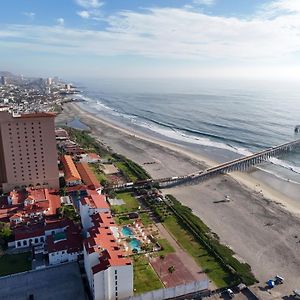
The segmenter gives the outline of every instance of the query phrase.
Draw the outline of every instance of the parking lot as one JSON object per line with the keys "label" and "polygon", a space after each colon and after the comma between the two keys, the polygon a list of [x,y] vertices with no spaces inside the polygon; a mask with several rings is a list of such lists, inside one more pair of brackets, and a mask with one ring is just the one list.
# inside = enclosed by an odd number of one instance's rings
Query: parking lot
{"label": "parking lot", "polygon": [[85,295],[78,264],[76,263],[69,263],[67,264],[60,265],[53,267],[26,272],[0,278],[0,288],[1,294],[0,296],[1,300],[26,300],[30,299],[39,300],[64,300],[85,299]]}

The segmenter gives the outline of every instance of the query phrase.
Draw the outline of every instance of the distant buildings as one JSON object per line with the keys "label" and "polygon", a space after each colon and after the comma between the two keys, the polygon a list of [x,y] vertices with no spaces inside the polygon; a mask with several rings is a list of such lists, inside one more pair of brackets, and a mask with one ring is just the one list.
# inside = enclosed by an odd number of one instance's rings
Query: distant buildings
{"label": "distant buildings", "polygon": [[5,86],[7,83],[7,78],[5,76],[1,76],[0,85],[1,85]]}
{"label": "distant buildings", "polygon": [[52,85],[52,78],[50,77],[48,77],[46,81],[47,85],[50,86]]}
{"label": "distant buildings", "polygon": [[8,192],[14,189],[28,187],[42,187],[58,189],[59,185],[56,144],[54,124],[55,113],[35,113],[16,115],[11,114],[7,109],[3,108],[0,111],[0,184],[4,192]]}

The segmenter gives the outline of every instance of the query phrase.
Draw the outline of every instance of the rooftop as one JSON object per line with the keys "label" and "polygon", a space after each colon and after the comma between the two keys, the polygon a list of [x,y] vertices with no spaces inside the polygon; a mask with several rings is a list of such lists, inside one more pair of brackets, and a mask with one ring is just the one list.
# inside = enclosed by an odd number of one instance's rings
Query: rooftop
{"label": "rooftop", "polygon": [[82,239],[81,235],[80,230],[78,227],[73,224],[72,224],[64,231],[66,232],[56,234],[54,235],[47,236],[46,241],[46,248],[49,253],[61,251],[66,251],[70,253],[78,252],[82,250]]}
{"label": "rooftop", "polygon": [[80,174],[79,173],[75,165],[71,156],[69,155],[64,155],[62,158],[62,162],[64,167],[65,173],[65,180],[68,181],[81,180]]}
{"label": "rooftop", "polygon": [[101,185],[100,183],[91,169],[87,163],[78,163],[77,166],[77,170],[78,170],[84,184],[88,187],[93,189],[97,189],[101,187]]}
{"label": "rooftop", "polygon": [[124,256],[125,252],[121,249],[120,249],[116,240],[110,227],[115,226],[114,220],[109,212],[105,213],[99,213],[91,216],[94,226],[89,229],[90,238],[85,239],[84,243],[87,253],[93,253],[97,252],[99,255],[99,263],[92,267],[93,274],[104,270],[112,266],[116,266],[131,265],[131,260]]}
{"label": "rooftop", "polygon": [[38,112],[34,113],[30,113],[22,114],[18,117],[21,118],[35,118],[46,117],[50,117],[54,118],[56,115],[55,113],[51,112]]}
{"label": "rooftop", "polygon": [[109,206],[107,202],[106,201],[106,196],[104,195],[100,195],[96,192],[92,194],[89,193],[89,195],[81,199],[82,206],[83,205],[87,205],[92,208],[99,209],[109,209]]}

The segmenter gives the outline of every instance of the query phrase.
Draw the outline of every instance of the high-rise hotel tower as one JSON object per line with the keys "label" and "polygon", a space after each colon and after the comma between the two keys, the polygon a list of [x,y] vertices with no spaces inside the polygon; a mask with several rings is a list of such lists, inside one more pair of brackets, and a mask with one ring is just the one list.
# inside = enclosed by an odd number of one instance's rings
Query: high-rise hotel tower
{"label": "high-rise hotel tower", "polygon": [[51,113],[35,113],[16,115],[11,114],[7,108],[0,108],[0,187],[4,192],[8,192],[13,189],[27,187],[38,187],[59,188],[59,180],[57,160],[57,156],[54,121],[55,114]]}

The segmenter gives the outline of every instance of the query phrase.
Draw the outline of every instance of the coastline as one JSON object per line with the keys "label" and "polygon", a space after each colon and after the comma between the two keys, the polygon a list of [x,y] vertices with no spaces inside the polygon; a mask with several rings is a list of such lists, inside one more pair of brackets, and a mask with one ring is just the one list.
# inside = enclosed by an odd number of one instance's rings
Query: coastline
{"label": "coastline", "polygon": [[[136,139],[149,143],[153,143],[187,157],[195,163],[202,169],[214,166],[218,164],[217,162],[207,157],[197,153],[194,153],[183,147],[171,142],[148,136],[142,132],[138,132],[135,130],[130,130],[119,126],[109,121],[94,115],[84,110],[76,103],[71,103],[67,106],[72,109],[68,112],[69,117],[71,111],[75,112],[74,117],[79,118],[81,122],[90,128],[93,133],[93,124],[91,127],[90,125],[89,119],[102,124],[103,125],[108,126],[126,135],[130,138]],[[265,184],[251,175],[251,172],[234,172],[228,175],[242,186],[250,190],[255,193],[261,193],[262,196],[275,203],[283,207],[291,213],[300,217],[300,201],[292,199],[268,185]],[[155,178],[160,178],[155,176],[157,174],[151,174],[151,170],[149,170],[150,174]],[[179,173],[175,175],[184,175],[187,173]],[[68,118],[65,113],[63,118]],[[172,177],[174,174],[170,174]]]}
{"label": "coastline", "polygon": [[[254,274],[259,281],[264,282],[276,274],[281,274],[286,280],[283,290],[288,293],[300,284],[300,260],[298,246],[300,242],[298,237],[300,225],[300,219],[297,214],[300,210],[299,206],[291,199],[251,178],[251,174],[241,173],[233,173],[229,175],[220,175],[199,184],[191,185],[185,185],[163,190],[164,194],[173,194],[182,204],[191,208],[194,214],[198,216],[210,229],[218,235],[222,243],[229,246],[235,253],[237,258],[243,262],[247,262],[251,267]],[[161,141],[138,132],[127,130],[91,114],[82,109],[76,104],[71,103],[64,106],[64,112],[56,117],[57,126],[65,125],[72,120],[77,119],[90,128],[92,135],[102,143],[139,164],[154,178],[160,178],[192,173],[206,166],[212,165],[215,163],[203,156],[192,153],[187,149],[169,142]],[[230,201],[225,201],[226,195],[230,195]],[[258,192],[263,189],[263,194]],[[150,164],[146,162],[155,162]]]}

